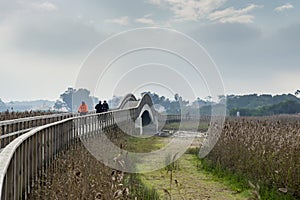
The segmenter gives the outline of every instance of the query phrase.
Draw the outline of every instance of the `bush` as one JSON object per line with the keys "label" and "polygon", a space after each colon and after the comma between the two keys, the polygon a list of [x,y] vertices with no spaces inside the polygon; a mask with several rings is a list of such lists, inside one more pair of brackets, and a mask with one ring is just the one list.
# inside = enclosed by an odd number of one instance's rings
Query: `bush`
{"label": "bush", "polygon": [[284,196],[288,195],[293,196],[299,200],[300,196],[300,118],[295,116],[279,116],[281,117],[239,118],[228,118],[225,123],[222,133],[217,143],[206,159],[211,161],[215,168],[219,165],[233,172],[244,174],[252,182],[257,183],[280,196]]}

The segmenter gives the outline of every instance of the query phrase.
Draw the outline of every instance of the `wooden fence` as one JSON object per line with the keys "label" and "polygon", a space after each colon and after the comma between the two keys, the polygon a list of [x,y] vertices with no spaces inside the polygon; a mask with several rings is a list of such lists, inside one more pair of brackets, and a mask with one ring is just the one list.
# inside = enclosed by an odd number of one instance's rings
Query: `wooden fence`
{"label": "wooden fence", "polygon": [[[70,148],[79,138],[92,137],[96,134],[101,134],[102,130],[117,126],[122,126],[122,130],[131,131],[135,128],[135,121],[140,115],[145,105],[152,106],[152,101],[149,95],[145,94],[137,106],[133,108],[116,110],[99,114],[91,114],[83,116],[76,116],[70,117],[69,115],[46,118],[36,119],[32,121],[16,120],[13,121],[14,125],[7,123],[2,123],[2,129],[1,136],[5,137],[12,132],[20,132],[19,136],[15,138],[7,144],[0,142],[6,146],[0,154],[0,200],[23,199],[27,199],[31,189],[37,181],[49,168],[53,170],[53,161],[62,153]],[[165,119],[168,121],[179,121],[184,119],[180,116],[176,115],[170,116],[164,116],[160,115],[151,107],[152,113],[157,117],[156,122]],[[30,130],[26,130],[33,127],[36,127]]]}
{"label": "wooden fence", "polygon": [[[23,199],[27,199],[33,185],[41,175],[45,173],[49,168],[53,167],[53,162],[59,154],[69,149],[70,146],[81,137],[88,137],[91,135],[102,133],[100,130],[118,125],[125,125],[124,129],[128,128],[132,129],[134,125],[133,121],[139,116],[142,108],[145,104],[152,105],[151,96],[145,95],[139,102],[136,108],[117,110],[99,114],[91,114],[84,116],[77,116],[50,123],[34,128],[28,132],[24,133],[13,140],[4,148],[0,154],[0,200]],[[29,125],[21,126],[23,130],[30,126]],[[46,123],[44,120],[40,123]],[[12,127],[8,124],[6,125],[11,128]]]}
{"label": "wooden fence", "polygon": [[8,144],[16,138],[21,135],[27,132],[36,127],[58,121],[74,116],[74,114],[70,113],[65,113],[63,114],[57,114],[47,115],[32,117],[16,119],[12,120],[0,121],[0,151]]}

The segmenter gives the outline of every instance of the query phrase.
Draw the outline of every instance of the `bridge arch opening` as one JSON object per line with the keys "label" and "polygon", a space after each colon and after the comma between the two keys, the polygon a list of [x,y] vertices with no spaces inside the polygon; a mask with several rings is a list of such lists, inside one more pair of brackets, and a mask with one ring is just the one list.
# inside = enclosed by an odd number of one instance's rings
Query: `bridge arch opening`
{"label": "bridge arch opening", "polygon": [[152,121],[149,111],[145,110],[142,114],[141,116],[142,124],[143,127],[149,125]]}

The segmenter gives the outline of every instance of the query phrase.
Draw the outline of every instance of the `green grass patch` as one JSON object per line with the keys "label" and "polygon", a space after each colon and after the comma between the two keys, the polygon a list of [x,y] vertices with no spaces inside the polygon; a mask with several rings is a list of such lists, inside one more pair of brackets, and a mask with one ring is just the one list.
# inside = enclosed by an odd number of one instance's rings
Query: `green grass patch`
{"label": "green grass patch", "polygon": [[130,199],[134,199],[153,200],[159,200],[160,198],[158,194],[154,188],[148,185],[148,186],[141,181],[141,178],[139,174],[128,174],[125,179],[124,183],[129,189],[131,193],[130,194]]}
{"label": "green grass patch", "polygon": [[159,195],[161,199],[170,199],[170,197],[173,199],[202,199],[209,198],[218,200],[222,200],[226,199],[245,200],[251,196],[249,190],[248,193],[238,192],[235,190],[230,189],[230,188],[222,183],[221,179],[217,179],[213,176],[200,170],[199,171],[201,162],[196,155],[185,154],[176,161],[176,168],[171,167],[171,172],[168,166],[162,169],[147,173],[141,175],[141,181],[146,185],[151,188],[152,187],[156,190]]}
{"label": "green grass patch", "polygon": [[244,197],[245,196],[249,196],[251,192],[251,189],[247,178],[242,174],[237,173],[233,173],[227,170],[226,170],[219,165],[213,166],[211,162],[209,160],[205,159],[199,159],[197,156],[198,168],[198,169],[214,176],[214,180],[221,181],[229,187],[234,191],[238,193],[242,193]]}
{"label": "green grass patch", "polygon": [[270,188],[265,186],[261,186],[259,193],[260,193],[261,199],[262,200],[271,200],[269,199],[276,200],[296,200],[299,198],[294,197],[289,194],[280,193],[277,189],[273,188]]}
{"label": "green grass patch", "polygon": [[256,184],[255,188],[251,187],[248,180],[249,180],[246,176],[241,173],[238,173],[230,171],[224,168],[220,165],[218,164],[214,165],[210,160],[206,159],[199,159],[198,157],[198,166],[199,170],[204,171],[205,173],[213,175],[215,179],[221,181],[228,186],[233,190],[239,193],[243,194],[243,196],[248,196],[252,193],[253,195],[256,191],[259,195],[261,200],[297,200],[297,199],[289,194],[285,194],[278,191],[277,189],[268,187],[262,183],[259,183],[258,186]]}
{"label": "green grass patch", "polygon": [[162,148],[168,143],[167,138],[163,138],[155,136],[147,138],[137,137],[128,136],[126,139],[127,141],[127,145],[126,150],[138,153],[145,153],[150,152],[161,149]]}
{"label": "green grass patch", "polygon": [[181,130],[195,130],[203,132],[207,131],[209,127],[209,122],[205,122],[189,121],[184,121],[180,123],[179,122],[169,123],[170,124],[165,124],[164,129],[177,130],[178,130],[180,126]]}

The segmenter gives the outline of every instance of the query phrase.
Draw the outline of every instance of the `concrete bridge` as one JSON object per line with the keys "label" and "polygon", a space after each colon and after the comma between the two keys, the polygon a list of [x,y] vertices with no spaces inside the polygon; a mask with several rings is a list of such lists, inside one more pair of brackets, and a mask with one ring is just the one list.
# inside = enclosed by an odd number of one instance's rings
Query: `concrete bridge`
{"label": "concrete bridge", "polygon": [[139,110],[132,117],[135,123],[135,128],[139,128],[140,132],[140,135],[142,135],[144,130],[143,127],[150,126],[152,125],[152,131],[157,132],[158,130],[158,118],[159,116],[157,112],[153,107],[153,103],[150,96],[148,94],[142,95],[144,96],[140,99],[142,100],[137,100],[135,96],[132,94],[127,94],[123,99],[120,104],[118,108],[119,110],[136,108]]}
{"label": "concrete bridge", "polygon": [[[71,113],[55,116],[48,116],[40,118],[20,119],[7,122],[0,122],[0,143],[1,147],[0,160],[0,200],[23,199],[27,199],[32,185],[42,174],[46,172],[60,153],[67,150],[76,142],[79,137],[83,136],[88,137],[93,134],[102,132],[100,130],[116,126],[122,127],[123,130],[129,131],[138,130],[138,134],[143,134],[143,128],[150,125],[154,126],[156,131],[160,125],[162,117],[153,107],[153,104],[150,96],[146,94],[138,101],[134,95],[130,94],[125,96],[117,109],[100,114],[92,113],[85,116],[80,116]],[[180,116],[172,116],[170,120],[180,120]],[[106,120],[99,120],[99,117]]]}

